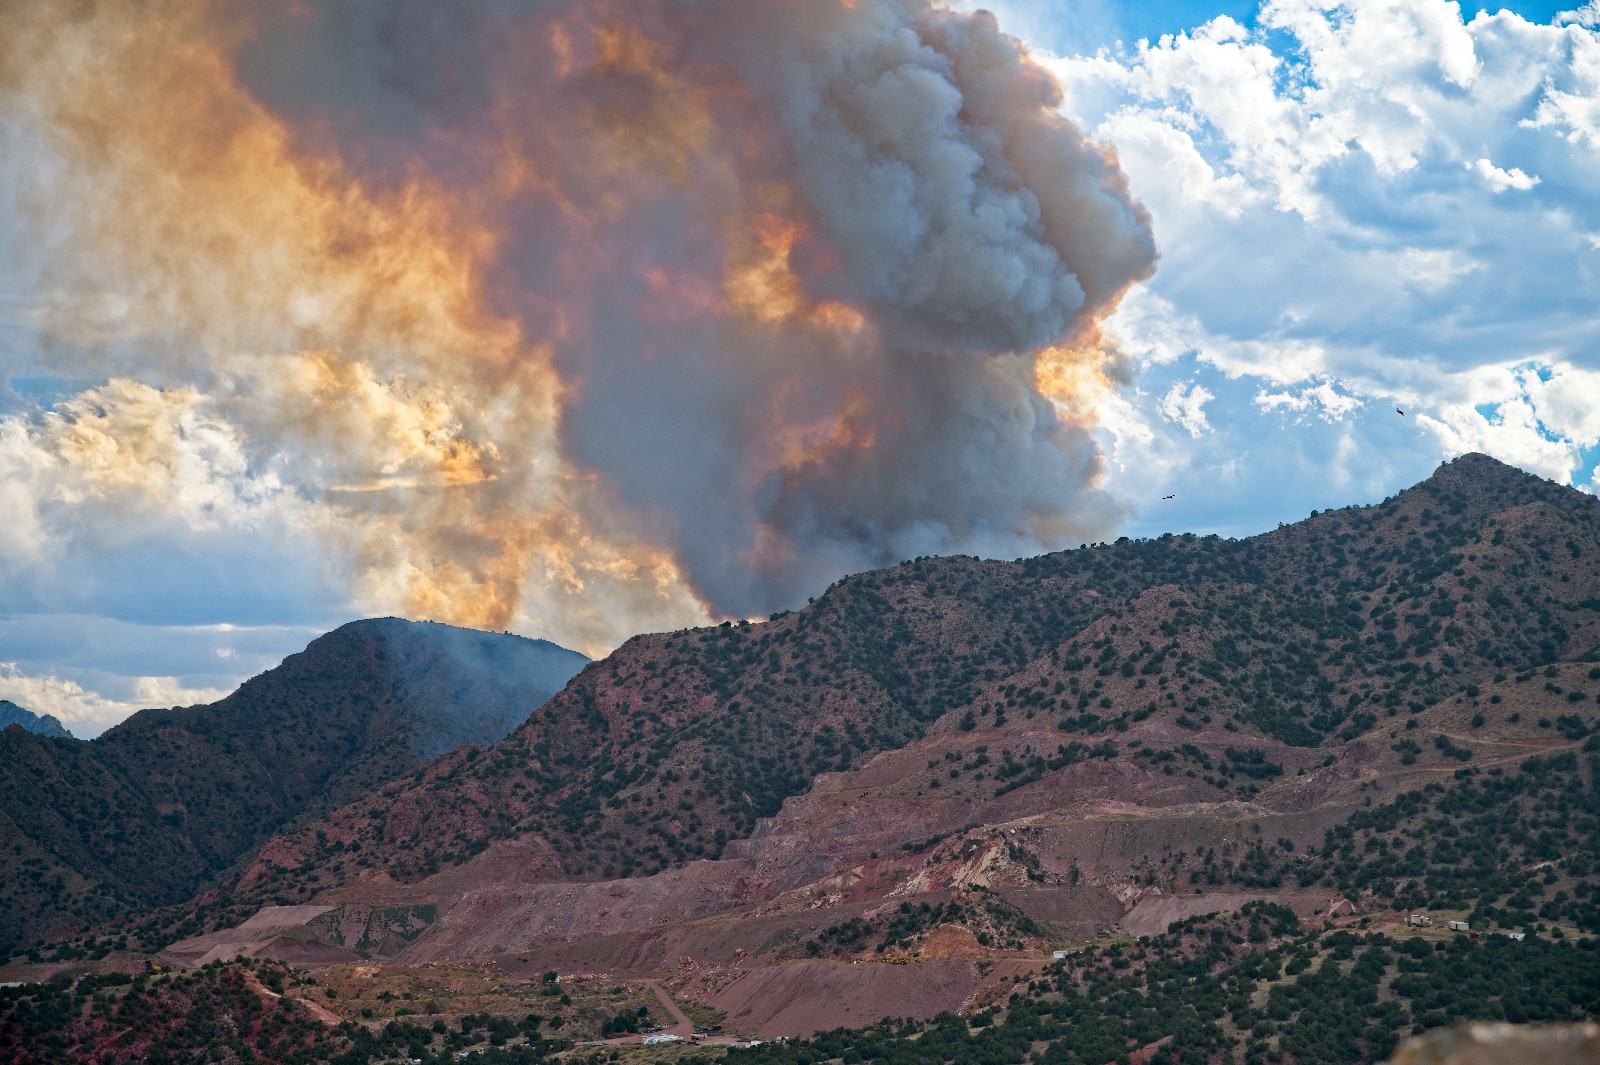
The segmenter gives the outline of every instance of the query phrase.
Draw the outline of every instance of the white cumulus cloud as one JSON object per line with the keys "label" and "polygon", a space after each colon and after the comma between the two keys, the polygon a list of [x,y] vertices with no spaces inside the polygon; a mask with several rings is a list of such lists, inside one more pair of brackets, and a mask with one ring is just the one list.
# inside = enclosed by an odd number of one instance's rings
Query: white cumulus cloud
{"label": "white cumulus cloud", "polygon": [[0,662],[0,697],[40,714],[54,715],[77,738],[93,738],[138,710],[151,707],[184,706],[216,701],[228,693],[226,689],[185,687],[176,677],[143,676],[123,678],[121,698],[88,688],[74,680],[50,674],[32,675],[25,672],[15,663]]}
{"label": "white cumulus cloud", "polygon": [[1590,0],[1577,9],[1559,11],[1554,20],[1555,24],[1560,25],[1573,24],[1588,27],[1595,27],[1600,26],[1600,0]]}
{"label": "white cumulus cloud", "polygon": [[1483,178],[1494,191],[1501,192],[1511,189],[1528,191],[1541,182],[1537,176],[1531,176],[1514,167],[1508,170],[1497,167],[1488,158],[1479,158],[1466,166]]}
{"label": "white cumulus cloud", "polygon": [[1315,413],[1326,420],[1336,421],[1354,412],[1363,405],[1359,398],[1343,392],[1332,382],[1324,381],[1314,385],[1292,391],[1274,393],[1260,392],[1253,398],[1256,405],[1264,410],[1279,410],[1302,413]]}
{"label": "white cumulus cloud", "polygon": [[1065,112],[1116,148],[1134,189],[1152,211],[1162,258],[1155,277],[1128,297],[1105,331],[1136,369],[1136,381],[1101,418],[1112,488],[1139,501],[1182,479],[1206,485],[1204,507],[1144,509],[1133,532],[1186,527],[1254,531],[1326,506],[1382,498],[1462,450],[1481,450],[1569,484],[1592,483],[1600,438],[1600,320],[1592,308],[1600,248],[1600,39],[1592,3],[1543,26],[1506,11],[1463,17],[1459,5],[1436,0],[1269,0],[1245,23],[1226,16],[1158,41],[1049,60],[1065,86]]}
{"label": "white cumulus cloud", "polygon": [[1164,417],[1187,430],[1192,437],[1198,437],[1211,431],[1203,406],[1215,397],[1209,390],[1197,384],[1185,385],[1176,383],[1161,399],[1159,409]]}

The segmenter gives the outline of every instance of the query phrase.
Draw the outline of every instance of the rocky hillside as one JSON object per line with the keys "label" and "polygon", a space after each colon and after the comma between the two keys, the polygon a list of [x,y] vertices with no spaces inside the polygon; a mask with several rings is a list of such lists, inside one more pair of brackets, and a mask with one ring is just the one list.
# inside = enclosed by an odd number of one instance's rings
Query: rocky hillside
{"label": "rocky hillside", "polygon": [[29,732],[49,737],[68,738],[72,735],[54,715],[34,713],[7,700],[0,700],[0,731],[14,724]]}
{"label": "rocky hillside", "polygon": [[490,745],[503,738],[585,664],[587,658],[542,641],[382,618],[345,625],[214,705],[144,710],[93,741],[46,737],[14,728],[0,732],[0,948],[16,948],[133,910],[177,902],[192,895],[293,819],[334,809],[418,764],[464,744]]}
{"label": "rocky hillside", "polygon": [[[270,839],[235,879],[184,905],[134,917],[54,950],[13,979],[90,957],[132,967],[143,950],[198,971],[241,954],[318,969],[328,986],[306,1000],[376,1028],[438,1017],[411,1056],[454,1053],[477,1011],[523,1017],[519,987],[576,975],[614,991],[651,981],[730,1033],[767,1038],[856,1029],[750,1052],[788,1062],[899,1057],[946,1045],[957,1060],[1115,1061],[1376,1061],[1401,1035],[1467,1017],[1525,1020],[1593,1016],[1600,891],[1600,502],[1474,455],[1381,505],[1330,512],[1242,542],[1184,536],[1094,546],[1014,563],[928,558],[842,580],[805,609],[760,623],[639,637],[581,674],[497,746],[454,750]],[[452,1004],[432,989],[470,969],[499,999]],[[885,1015],[934,1021],[866,1028]]]}
{"label": "rocky hillside", "polygon": [[[452,753],[267,846],[237,886],[247,896],[297,902],[369,883],[414,884],[469,862],[499,841],[516,846],[529,878],[587,881],[652,875],[682,861],[719,858],[826,774],[858,769],[879,755],[937,741],[947,749],[902,785],[931,804],[964,794],[968,815],[986,788],[988,801],[1070,776],[1081,761],[1103,758],[1150,775],[1194,802],[1249,801],[1297,770],[1315,771],[1347,750],[1376,750],[1399,767],[1415,740],[1387,733],[1435,706],[1438,714],[1507,673],[1594,655],[1600,639],[1600,502],[1474,454],[1441,467],[1430,480],[1380,505],[1333,511],[1246,541],[1182,535],[1096,546],[1015,562],[933,557],[842,580],[805,609],[764,622],[639,637],[592,666],[495,749]],[[1169,748],[1131,742],[1148,731],[1184,738]],[[1588,694],[1569,708],[1586,721],[1596,715]],[[1204,737],[1213,753],[1176,754]]]}

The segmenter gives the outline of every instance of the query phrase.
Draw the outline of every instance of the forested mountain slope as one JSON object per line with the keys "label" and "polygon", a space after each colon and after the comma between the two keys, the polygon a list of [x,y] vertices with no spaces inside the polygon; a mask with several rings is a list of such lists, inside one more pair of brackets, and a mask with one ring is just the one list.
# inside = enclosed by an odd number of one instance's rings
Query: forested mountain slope
{"label": "forested mountain slope", "polygon": [[[601,987],[654,978],[746,1035],[802,1037],[842,1024],[857,1030],[748,1053],[802,1063],[857,1056],[910,1061],[932,1046],[963,1060],[1202,1061],[1377,1062],[1403,1034],[1467,1017],[1525,1020],[1593,1016],[1600,897],[1600,506],[1593,498],[1469,455],[1384,504],[1326,513],[1245,541],[1179,536],[1095,546],[1014,562],[927,558],[841,580],[804,609],[765,622],[638,637],[582,674],[496,746],[452,750],[272,837],[242,870],[189,903],[135,916],[50,953],[59,965],[126,945],[182,967],[244,954],[325,968],[329,992],[315,1001],[355,1024],[394,1024],[416,1059],[456,1052],[489,1000],[439,1007],[448,1031],[403,1028],[445,974],[586,973]],[[525,1015],[528,1005],[507,991],[493,1008]],[[910,1016],[917,1022],[861,1029],[879,1016]]]}
{"label": "forested mountain slope", "polygon": [[[411,883],[469,860],[497,839],[523,839],[548,848],[542,876],[586,880],[651,874],[684,860],[716,856],[809,787],[818,772],[845,770],[939,730],[1003,730],[1043,723],[1087,745],[1146,721],[1182,730],[1223,729],[1241,753],[1211,795],[1249,797],[1272,777],[1251,774],[1275,748],[1339,748],[1470,689],[1504,671],[1594,655],[1600,636],[1600,501],[1472,454],[1384,504],[1331,512],[1240,542],[1187,535],[1088,547],[1016,562],[933,557],[841,580],[804,609],[769,621],[639,637],[593,665],[495,749],[451,754],[314,824],[272,841],[238,886],[247,894],[291,901],[372,878]],[[1070,763],[1038,754],[1006,765],[1014,787],[1064,771]]]}
{"label": "forested mountain slope", "polygon": [[496,743],[566,682],[588,659],[545,642],[392,619],[354,622],[324,636],[214,705],[144,710],[92,741],[47,737],[15,729],[0,730],[0,950],[72,931],[113,915],[184,900],[297,816],[334,809],[421,762],[465,743]]}

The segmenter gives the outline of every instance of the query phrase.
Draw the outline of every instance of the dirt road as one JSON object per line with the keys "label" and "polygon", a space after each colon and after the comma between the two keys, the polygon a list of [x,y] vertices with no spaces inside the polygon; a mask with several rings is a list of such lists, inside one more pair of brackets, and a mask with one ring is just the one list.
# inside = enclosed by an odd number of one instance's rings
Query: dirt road
{"label": "dirt road", "polygon": [[[343,1019],[319,1004],[297,996],[289,996],[290,1000],[302,1005],[324,1024],[335,1026],[343,1023]],[[247,970],[245,976],[247,986],[260,997],[271,999],[280,999],[284,996],[265,987],[259,980],[254,973]]]}
{"label": "dirt road", "polygon": [[695,1026],[690,1018],[678,1007],[669,994],[654,981],[643,981],[643,985],[651,990],[674,1020],[674,1024],[663,1032],[653,1034],[670,1034],[677,1035],[687,1040],[694,1035]]}

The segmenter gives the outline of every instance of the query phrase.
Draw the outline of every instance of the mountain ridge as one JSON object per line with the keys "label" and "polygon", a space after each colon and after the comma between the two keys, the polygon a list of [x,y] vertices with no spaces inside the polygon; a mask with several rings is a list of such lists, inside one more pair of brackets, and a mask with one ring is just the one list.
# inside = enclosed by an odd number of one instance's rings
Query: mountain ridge
{"label": "mountain ridge", "polygon": [[[639,636],[589,667],[496,746],[454,748],[329,811],[283,827],[229,877],[185,905],[135,915],[53,952],[56,966],[130,949],[203,976],[241,955],[314,970],[298,994],[357,1030],[408,1033],[414,1059],[461,1052],[470,1026],[549,1016],[557,989],[663,987],[694,1013],[749,1038],[814,1038],[759,1051],[782,1065],[953,1052],[958,1060],[1115,1061],[1379,1061],[1401,1036],[1464,1016],[1516,1020],[1593,1016],[1600,895],[1600,503],[1479,456],[1465,456],[1382,504],[1331,511],[1244,541],[1181,534],[1106,544],[1014,562],[929,557],[840,580],[803,609],[762,622]],[[577,998],[556,1014],[572,1039],[614,1033],[617,1019]],[[444,1025],[408,1028],[419,1008]]]}
{"label": "mountain ridge", "polygon": [[91,741],[43,737],[13,729],[0,734],[0,884],[0,944],[18,945],[107,919],[121,912],[182,901],[279,828],[310,812],[336,807],[418,763],[462,744],[493,744],[562,684],[586,657],[540,641],[390,618],[354,622],[328,633],[216,704],[141,711]]}
{"label": "mountain ridge", "polygon": [[0,732],[14,724],[27,731],[39,735],[60,738],[69,738],[73,736],[57,718],[49,714],[39,714],[28,710],[8,700],[0,699]]}
{"label": "mountain ridge", "polygon": [[[1089,828],[1056,843],[1120,849],[1094,802],[1129,803],[1160,824],[1185,825],[1175,810],[1209,810],[1178,834],[1223,832],[1242,816],[1284,818],[1302,842],[1342,818],[1375,772],[1387,791],[1456,764],[1451,753],[1380,735],[1388,725],[1443,727],[1421,738],[1466,742],[1444,703],[1507,664],[1582,655],[1600,645],[1600,621],[1583,604],[1597,591],[1591,559],[1600,553],[1595,500],[1478,456],[1466,456],[1383,504],[1314,516],[1324,529],[1309,547],[1296,525],[1241,542],[1175,534],[1012,562],[930,558],[840,580],[806,609],[765,622],[637,637],[585,672],[495,749],[457,751],[265,845],[235,885],[203,899],[206,929],[264,904],[434,905],[443,918],[402,956],[450,958],[464,951],[520,949],[586,935],[618,897],[631,898],[629,925],[643,931],[777,897],[858,865],[881,866],[876,853],[980,825],[1081,808]],[[1536,610],[1508,596],[1547,557],[1559,583],[1525,589]],[[1546,734],[1495,741],[1494,758],[1544,752]],[[475,908],[454,941],[452,907],[470,898],[503,921]],[[172,942],[158,920],[143,927],[148,946]],[[861,793],[835,782],[870,777],[890,782]],[[991,775],[990,791],[974,797],[966,781]]]}
{"label": "mountain ridge", "polygon": [[[1270,594],[1308,635],[1290,646],[1257,643],[1255,672],[1235,670],[1241,647],[1261,634],[1250,625],[1187,653],[1210,668],[1194,686],[1248,677],[1252,691],[1238,724],[1290,745],[1317,745],[1349,725],[1369,697],[1335,703],[1313,672],[1311,642],[1334,640],[1389,673],[1374,680],[1382,710],[1441,699],[1466,658],[1491,671],[1515,657],[1547,660],[1600,648],[1600,614],[1556,616],[1538,603],[1530,625],[1510,623],[1519,606],[1502,590],[1473,615],[1478,643],[1443,651],[1466,637],[1458,551],[1490,515],[1502,514],[1543,545],[1573,541],[1556,527],[1580,518],[1594,550],[1596,500],[1473,454],[1441,467],[1432,478],[1375,507],[1336,510],[1244,541],[1178,534],[1062,552],[1013,563],[960,558],[928,559],[842,579],[803,610],[764,623],[636,637],[580,675],[569,688],[481,760],[423,769],[382,796],[402,814],[391,829],[352,806],[327,836],[362,845],[360,871],[348,855],[318,867],[319,875],[354,878],[385,862],[392,878],[411,882],[482,852],[494,841],[532,832],[544,836],[570,879],[609,879],[624,869],[659,871],[676,861],[713,856],[807,787],[813,774],[905,745],[954,708],[968,707],[975,725],[1019,701],[996,688],[1046,655],[1060,663],[1068,636],[1152,589],[1176,582],[1231,588],[1228,612],[1254,609],[1260,596]],[[1420,613],[1357,617],[1347,597],[1359,565],[1380,585],[1456,588]],[[279,839],[240,882],[285,897],[302,897],[267,867],[299,868],[313,848]],[[1116,648],[1114,621],[1093,647],[1064,653],[1103,665],[1106,653],[1141,670],[1157,649]],[[469,781],[475,797],[448,810],[407,811],[442,778]],[[685,815],[628,826],[624,806],[655,780],[661,803]],[[686,793],[697,779],[707,757],[717,762],[720,786],[709,805]],[[1506,571],[1477,569],[1470,579],[1519,579],[1539,556],[1531,553]],[[1212,696],[1195,693],[1174,710],[1199,717]],[[1099,698],[1072,691],[1075,713],[1092,715]],[[1289,604],[1306,582],[1315,582],[1317,603]],[[944,644],[930,651],[919,631]]]}

